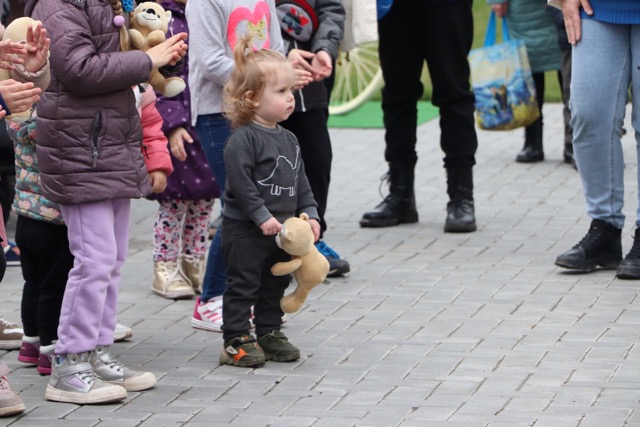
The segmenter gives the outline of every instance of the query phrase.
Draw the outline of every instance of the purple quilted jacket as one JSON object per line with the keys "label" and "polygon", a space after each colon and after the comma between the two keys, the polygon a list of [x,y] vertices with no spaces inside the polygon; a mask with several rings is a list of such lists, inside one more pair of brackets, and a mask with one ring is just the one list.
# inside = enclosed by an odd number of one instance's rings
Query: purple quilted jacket
{"label": "purple quilted jacket", "polygon": [[42,21],[51,40],[50,62],[51,66],[51,82],[38,104],[37,128],[38,132],[37,149],[43,192],[48,199],[61,204],[79,204],[117,198],[138,198],[150,194],[150,184],[141,152],[142,131],[131,86],[147,81],[152,68],[151,60],[145,53],[138,51],[120,52],[118,27],[113,24],[114,13],[109,0],[26,0],[25,15]]}

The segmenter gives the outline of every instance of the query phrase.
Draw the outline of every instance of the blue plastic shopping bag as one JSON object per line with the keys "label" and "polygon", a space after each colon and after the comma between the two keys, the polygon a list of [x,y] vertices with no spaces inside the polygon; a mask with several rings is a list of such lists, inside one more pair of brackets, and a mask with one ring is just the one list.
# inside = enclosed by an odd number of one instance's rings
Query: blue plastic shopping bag
{"label": "blue plastic shopping bag", "polygon": [[479,128],[487,130],[509,130],[530,125],[539,117],[539,109],[536,97],[535,87],[524,42],[520,40],[510,40],[506,20],[502,19],[502,33],[503,43],[495,44],[496,36],[496,16],[492,11],[489,21],[486,34],[484,47],[472,50],[469,55],[472,86],[475,97],[476,118]]}

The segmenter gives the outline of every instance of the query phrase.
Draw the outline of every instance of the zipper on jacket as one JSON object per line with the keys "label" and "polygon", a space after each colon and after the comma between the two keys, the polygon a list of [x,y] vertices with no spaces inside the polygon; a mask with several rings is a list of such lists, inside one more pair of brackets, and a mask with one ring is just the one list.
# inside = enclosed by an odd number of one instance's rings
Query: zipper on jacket
{"label": "zipper on jacket", "polygon": [[98,110],[94,118],[90,131],[92,147],[92,157],[93,159],[92,164],[94,168],[97,166],[97,160],[99,156],[98,143],[98,137],[101,130],[102,124],[102,111]]}
{"label": "zipper on jacket", "polygon": [[[300,107],[302,112],[306,112],[306,108],[304,100],[303,91],[304,88],[301,88],[297,90],[297,91],[299,95],[300,103]],[[293,40],[294,46],[294,48],[298,49],[298,45],[296,40]]]}

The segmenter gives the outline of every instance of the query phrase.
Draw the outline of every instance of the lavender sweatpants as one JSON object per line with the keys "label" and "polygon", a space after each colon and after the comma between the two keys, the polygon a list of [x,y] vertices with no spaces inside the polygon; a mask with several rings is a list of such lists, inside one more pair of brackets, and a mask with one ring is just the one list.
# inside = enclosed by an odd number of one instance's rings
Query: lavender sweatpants
{"label": "lavender sweatpants", "polygon": [[120,269],[126,259],[128,248],[130,213],[130,199],[112,199],[98,202],[74,205],[61,205],[61,211],[67,227],[70,249],[75,258],[73,267],[70,272],[63,299],[58,330],[58,339],[55,350],[56,354],[80,353],[93,350],[98,345],[111,345],[116,321],[117,295],[121,277]]}

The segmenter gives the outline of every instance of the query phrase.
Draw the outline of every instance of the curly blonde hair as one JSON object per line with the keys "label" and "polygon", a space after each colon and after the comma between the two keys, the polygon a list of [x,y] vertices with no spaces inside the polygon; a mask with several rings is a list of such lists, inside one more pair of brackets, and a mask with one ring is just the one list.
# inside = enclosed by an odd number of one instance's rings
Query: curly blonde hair
{"label": "curly blonde hair", "polygon": [[236,128],[250,123],[255,118],[256,102],[261,97],[269,77],[275,74],[278,70],[278,65],[289,64],[285,56],[279,52],[266,49],[254,50],[251,37],[243,37],[236,45],[233,52],[235,65],[230,78],[224,88],[224,101],[223,106],[224,114],[231,122],[232,128]]}
{"label": "curly blonde hair", "polygon": [[[130,51],[130,43],[128,30],[126,25],[124,25],[119,27],[120,43],[120,51]],[[125,12],[122,6],[121,0],[109,0],[115,15],[119,15],[125,17]]]}

